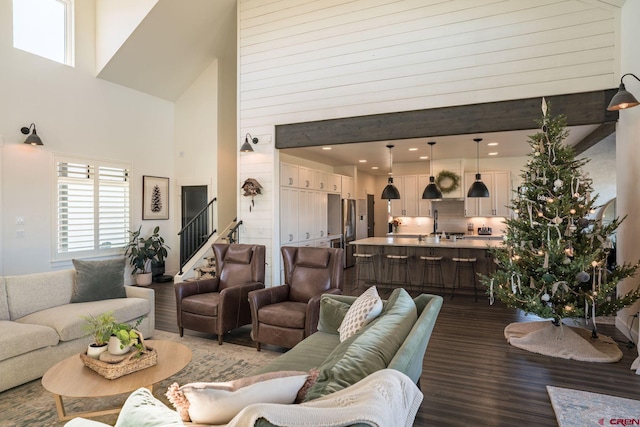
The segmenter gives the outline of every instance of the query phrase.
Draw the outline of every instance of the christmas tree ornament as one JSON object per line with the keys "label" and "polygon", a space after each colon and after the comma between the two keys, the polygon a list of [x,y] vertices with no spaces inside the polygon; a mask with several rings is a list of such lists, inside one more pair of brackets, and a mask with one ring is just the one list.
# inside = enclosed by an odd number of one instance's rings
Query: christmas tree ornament
{"label": "christmas tree ornament", "polygon": [[547,293],[546,293],[542,295],[542,298],[541,296],[542,301],[547,302],[550,300],[550,295]]}
{"label": "christmas tree ornament", "polygon": [[571,263],[571,259],[567,257],[565,257],[562,262],[564,266],[565,265],[569,265]]}
{"label": "christmas tree ornament", "polygon": [[559,178],[555,180],[553,184],[555,188],[560,189],[561,189],[563,185],[563,181]]}
{"label": "christmas tree ornament", "polygon": [[584,271],[582,271],[576,274],[576,278],[579,282],[584,283],[589,282],[590,278],[590,274]]}

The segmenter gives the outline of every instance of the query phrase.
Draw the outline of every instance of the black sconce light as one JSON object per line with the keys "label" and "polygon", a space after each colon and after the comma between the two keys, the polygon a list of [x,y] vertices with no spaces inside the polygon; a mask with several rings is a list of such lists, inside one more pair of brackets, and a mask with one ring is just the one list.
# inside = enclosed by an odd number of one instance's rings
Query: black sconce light
{"label": "black sconce light", "polygon": [[28,127],[22,127],[21,129],[21,133],[27,135],[30,133],[32,126],[33,128],[32,133],[25,139],[24,143],[27,144],[34,145],[34,146],[38,145],[42,146],[43,144],[42,140],[40,138],[37,134],[35,124],[31,123],[32,124]]}
{"label": "black sconce light", "polygon": [[477,173],[475,177],[475,181],[473,183],[470,187],[468,191],[467,197],[474,198],[485,198],[490,196],[489,191],[485,184],[481,181],[481,175],[479,171],[479,144],[482,140],[482,138],[475,138],[474,140],[477,144]]}
{"label": "black sconce light", "polygon": [[615,111],[634,107],[640,104],[636,98],[629,92],[627,91],[625,86],[623,82],[624,77],[628,76],[632,76],[640,82],[640,79],[632,73],[627,73],[622,76],[618,91],[611,100],[609,105],[607,108],[608,111]]}
{"label": "black sconce light", "polygon": [[258,138],[256,137],[252,137],[248,132],[245,137],[245,141],[241,147],[240,152],[252,152],[254,151],[250,143],[250,141],[254,144],[258,144]]}
{"label": "black sconce light", "polygon": [[381,199],[385,199],[389,200],[394,199],[400,199],[400,195],[399,190],[395,187],[393,183],[392,168],[392,156],[391,149],[395,146],[391,144],[386,146],[389,150],[390,162],[390,169],[388,181],[387,185],[383,190],[381,197]]}

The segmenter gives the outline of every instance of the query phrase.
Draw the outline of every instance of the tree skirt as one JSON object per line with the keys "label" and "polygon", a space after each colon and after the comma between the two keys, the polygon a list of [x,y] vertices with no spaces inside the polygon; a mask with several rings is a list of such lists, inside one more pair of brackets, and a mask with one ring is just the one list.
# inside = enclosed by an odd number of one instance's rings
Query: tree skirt
{"label": "tree skirt", "polygon": [[623,355],[617,344],[612,338],[598,334],[598,339],[591,339],[591,330],[564,325],[555,327],[551,321],[534,321],[532,322],[518,322],[509,324],[504,331],[505,337],[511,345],[535,353],[560,358],[591,362],[609,363],[616,362],[622,359]]}

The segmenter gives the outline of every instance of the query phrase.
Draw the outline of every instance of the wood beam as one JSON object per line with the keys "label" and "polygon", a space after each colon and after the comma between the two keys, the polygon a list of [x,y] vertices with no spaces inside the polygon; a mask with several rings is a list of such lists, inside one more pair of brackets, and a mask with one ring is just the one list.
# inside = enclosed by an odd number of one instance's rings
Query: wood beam
{"label": "wood beam", "polygon": [[602,124],[588,135],[580,141],[573,146],[576,156],[582,153],[602,140],[612,134],[616,131],[616,122],[607,122]]}
{"label": "wood beam", "polygon": [[[448,107],[371,115],[280,125],[276,125],[276,138],[275,147],[279,149],[402,139],[533,129],[537,127],[536,121],[541,117],[541,97],[532,98]],[[599,124],[616,121],[619,113],[605,110],[617,89],[604,90],[545,97],[553,115],[565,114],[568,126]]]}

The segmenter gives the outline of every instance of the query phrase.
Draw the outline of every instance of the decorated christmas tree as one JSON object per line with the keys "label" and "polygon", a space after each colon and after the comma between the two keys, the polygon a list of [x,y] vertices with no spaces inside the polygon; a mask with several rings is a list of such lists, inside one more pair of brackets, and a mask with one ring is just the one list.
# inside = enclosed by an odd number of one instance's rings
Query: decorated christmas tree
{"label": "decorated christmas tree", "polygon": [[508,305],[553,321],[558,326],[564,318],[592,320],[593,337],[596,337],[595,317],[614,314],[640,297],[639,288],[618,296],[615,289],[621,280],[634,275],[639,265],[607,263],[613,246],[611,238],[621,221],[618,217],[606,225],[592,219],[597,206],[597,196],[592,194],[592,181],[580,170],[589,160],[576,158],[573,149],[562,142],[568,137],[564,116],[551,117],[543,98],[539,133],[529,137],[530,157],[521,175],[523,182],[511,202],[514,218],[506,220],[505,246],[492,251],[498,266],[496,274],[481,277],[482,284],[486,285],[491,301],[496,297]]}

